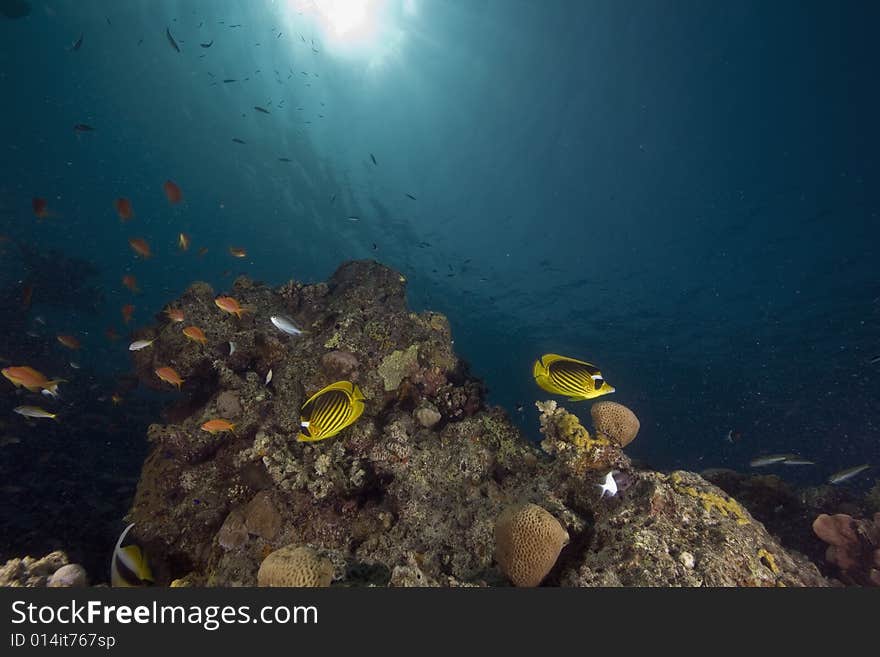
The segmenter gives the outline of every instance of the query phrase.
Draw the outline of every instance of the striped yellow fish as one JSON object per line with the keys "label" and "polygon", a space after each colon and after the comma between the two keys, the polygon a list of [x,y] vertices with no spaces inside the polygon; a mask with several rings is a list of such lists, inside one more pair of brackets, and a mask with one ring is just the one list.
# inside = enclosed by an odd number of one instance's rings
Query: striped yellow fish
{"label": "striped yellow fish", "polygon": [[556,354],[545,354],[533,365],[533,375],[537,384],[543,389],[552,393],[567,396],[570,401],[582,401],[615,392],[615,388],[608,384],[597,367],[589,363]]}
{"label": "striped yellow fish", "polygon": [[144,554],[137,545],[129,545],[122,548],[122,543],[134,524],[134,522],[126,527],[120,536],[114,549],[111,564],[111,587],[133,587],[148,586],[153,584],[153,576]]}
{"label": "striped yellow fish", "polygon": [[307,400],[301,409],[301,422],[302,430],[295,440],[299,442],[313,442],[332,437],[356,421],[364,410],[364,396],[358,387],[349,381],[339,381],[324,388]]}

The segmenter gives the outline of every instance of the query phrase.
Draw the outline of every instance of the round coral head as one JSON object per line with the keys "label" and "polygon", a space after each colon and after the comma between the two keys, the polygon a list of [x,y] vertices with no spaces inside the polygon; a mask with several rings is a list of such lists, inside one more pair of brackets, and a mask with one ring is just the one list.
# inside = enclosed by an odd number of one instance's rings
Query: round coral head
{"label": "round coral head", "polygon": [[624,447],[634,440],[640,428],[640,423],[634,412],[620,403],[609,401],[603,401],[594,404],[591,409],[591,414],[596,432],[604,435],[616,442],[619,446]]}

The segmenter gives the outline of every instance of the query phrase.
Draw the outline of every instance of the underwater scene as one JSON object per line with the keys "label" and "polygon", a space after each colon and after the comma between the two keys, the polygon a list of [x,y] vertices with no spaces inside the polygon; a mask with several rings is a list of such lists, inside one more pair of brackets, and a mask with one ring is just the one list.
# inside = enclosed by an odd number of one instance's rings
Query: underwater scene
{"label": "underwater scene", "polygon": [[878,3],[805,1],[421,0],[0,0],[0,82],[3,124],[0,203],[0,586],[879,586],[880,577],[880,92],[875,82]]}

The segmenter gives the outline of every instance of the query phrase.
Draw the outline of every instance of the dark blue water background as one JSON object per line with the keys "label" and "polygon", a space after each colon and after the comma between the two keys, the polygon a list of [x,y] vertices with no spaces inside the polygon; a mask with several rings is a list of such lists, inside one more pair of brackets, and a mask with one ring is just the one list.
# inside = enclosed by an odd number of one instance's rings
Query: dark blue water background
{"label": "dark blue water background", "polygon": [[[635,409],[643,425],[630,454],[655,468],[746,467],[759,452],[796,452],[819,462],[813,469],[785,468],[784,476],[818,484],[835,469],[879,460],[877,444],[880,365],[868,362],[880,353],[880,281],[878,277],[878,169],[877,4],[849,2],[528,2],[513,0],[443,2],[388,0],[380,11],[382,26],[371,46],[349,51],[329,38],[307,3],[207,1],[79,1],[36,3],[29,17],[0,21],[1,156],[0,217],[4,236],[92,262],[104,297],[97,310],[44,305],[38,288],[24,328],[45,336],[40,354],[1,353],[5,358],[40,365],[96,396],[112,393],[105,379],[129,369],[120,306],[135,303],[135,324],[148,323],[193,280],[206,280],[223,292],[240,273],[271,283],[323,280],[346,259],[375,258],[407,274],[411,306],[447,313],[458,350],[531,439],[539,439],[534,400],[548,398],[531,379],[531,363],[544,352],[558,352],[597,363],[617,392],[611,397]],[[2,286],[20,285],[21,265],[10,242],[0,265]],[[77,332],[85,342],[77,372],[53,335]],[[111,206],[117,195],[131,198],[137,218],[122,225]],[[126,240],[147,237],[157,255],[149,261],[136,260]],[[58,216],[37,222],[29,208],[33,196],[45,197]],[[15,415],[5,426],[39,450],[39,428],[23,428]],[[186,202],[172,208],[160,188],[169,177],[181,186]],[[119,283],[125,273],[135,274],[144,292],[135,297]],[[194,239],[188,254],[175,249],[179,230]],[[231,245],[248,248],[246,260],[232,259],[225,250]],[[102,332],[113,324],[124,338],[108,344]],[[132,449],[143,449],[143,425],[135,424]],[[589,403],[566,405],[587,419]],[[181,48],[178,54],[165,38],[168,26]],[[153,403],[135,392],[125,404]],[[95,132],[74,133],[76,123],[89,123]],[[730,430],[742,434],[734,445],[723,440]]]}

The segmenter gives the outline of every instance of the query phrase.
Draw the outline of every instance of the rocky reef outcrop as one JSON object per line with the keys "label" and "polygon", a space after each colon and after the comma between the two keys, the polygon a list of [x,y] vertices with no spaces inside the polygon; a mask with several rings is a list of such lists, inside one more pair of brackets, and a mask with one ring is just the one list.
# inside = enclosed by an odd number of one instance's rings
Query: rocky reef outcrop
{"label": "rocky reef outcrop", "polygon": [[[406,305],[404,276],[373,261],[345,263],[326,283],[306,285],[294,281],[274,289],[240,277],[230,290],[215,291],[205,284],[195,283],[172,305],[184,312],[184,324],[172,322],[164,314],[138,336],[156,342],[132,355],[139,379],[147,386],[166,391],[170,401],[162,423],[149,427],[150,454],[145,462],[129,519],[136,524],[131,536],[145,548],[158,584],[226,586],[256,585],[261,564],[272,554],[290,559],[308,555],[312,575],[295,581],[331,582],[332,586],[489,586],[510,584],[497,561],[496,530],[506,509],[534,505],[559,522],[551,548],[530,551],[510,548],[509,555],[540,554],[541,564],[517,563],[516,572],[530,573],[519,583],[570,586],[612,585],[821,586],[829,583],[807,559],[787,550],[734,499],[698,475],[686,472],[660,473],[635,469],[622,448],[638,432],[638,421],[615,407],[600,411],[607,429],[590,431],[579,418],[553,402],[541,402],[541,446],[524,438],[500,409],[486,406],[483,387],[453,351],[449,322],[442,314],[410,312]],[[366,398],[363,416],[337,436],[315,443],[297,442],[302,403],[317,391],[339,379],[355,382]],[[277,313],[291,317],[305,332],[294,336],[279,331],[268,319]],[[219,309],[213,299],[220,293],[235,298],[246,311],[240,318]],[[155,376],[158,368],[171,367],[185,380],[179,390]],[[216,417],[235,423],[234,432],[210,433],[200,427]],[[618,494],[600,498],[600,485],[609,471],[615,472]],[[186,339],[181,327],[199,326],[208,338],[205,345]],[[588,402],[575,407],[586,418]]]}

